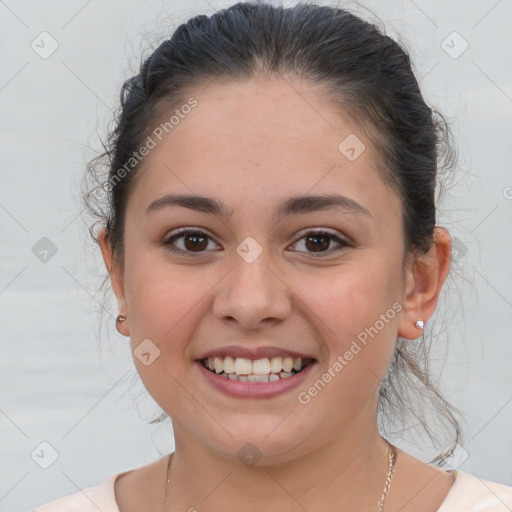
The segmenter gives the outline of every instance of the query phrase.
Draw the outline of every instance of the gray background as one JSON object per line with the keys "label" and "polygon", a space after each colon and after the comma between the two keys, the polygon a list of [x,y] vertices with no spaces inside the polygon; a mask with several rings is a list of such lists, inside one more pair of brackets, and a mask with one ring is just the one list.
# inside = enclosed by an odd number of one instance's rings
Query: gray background
{"label": "gray background", "polygon": [[[2,185],[0,191],[1,266],[0,283],[1,356],[0,361],[0,412],[1,444],[0,511],[20,511],[98,483],[113,473],[149,463],[173,448],[170,424],[151,426],[146,423],[160,410],[147,395],[133,368],[128,341],[114,330],[115,302],[109,301],[104,329],[100,333],[97,290],[103,269],[99,250],[90,243],[80,214],[79,185],[85,162],[100,148],[96,134],[103,136],[124,79],[137,69],[140,54],[174,26],[196,14],[209,13],[230,3],[169,1],[0,1],[0,131]],[[401,34],[407,40],[427,102],[443,111],[452,123],[460,154],[458,174],[441,204],[438,223],[448,228],[455,240],[454,273],[442,305],[443,317],[432,323],[444,339],[434,357],[441,384],[451,402],[465,414],[467,439],[457,466],[484,479],[512,485],[512,406],[510,321],[512,317],[512,179],[511,166],[512,114],[511,1],[414,1],[363,2],[386,22],[390,35]],[[58,251],[41,262],[32,249],[45,236]],[[44,30],[58,43],[57,51],[43,59],[31,46],[32,40],[49,51],[51,42]],[[424,459],[429,454],[404,441],[396,443]],[[46,470],[40,466],[51,462],[52,450],[41,442],[49,443],[59,456]],[[465,40],[469,46],[460,56],[454,57],[463,47]]]}

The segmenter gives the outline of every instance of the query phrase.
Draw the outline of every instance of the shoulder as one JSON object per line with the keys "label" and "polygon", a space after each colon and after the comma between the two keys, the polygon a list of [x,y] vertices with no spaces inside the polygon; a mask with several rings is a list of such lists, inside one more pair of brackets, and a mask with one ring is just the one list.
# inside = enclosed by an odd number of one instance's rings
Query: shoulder
{"label": "shoulder", "polygon": [[485,480],[471,474],[458,470],[451,470],[455,476],[455,480],[448,494],[437,512],[458,512],[463,510],[465,512],[509,512],[512,508],[512,487],[498,483]]}
{"label": "shoulder", "polygon": [[147,509],[147,503],[157,502],[160,498],[161,490],[165,484],[169,456],[164,456],[156,461],[144,466],[133,468],[115,473],[97,485],[83,489],[77,492],[52,501],[35,508],[30,512],[120,512],[120,510],[132,510],[136,504],[137,510]]}
{"label": "shoulder", "polygon": [[127,472],[120,472],[110,476],[98,485],[86,488],[70,495],[65,496],[42,505],[32,510],[32,512],[98,512],[99,509],[103,512],[119,512],[115,497],[114,487],[115,481],[118,477]]}

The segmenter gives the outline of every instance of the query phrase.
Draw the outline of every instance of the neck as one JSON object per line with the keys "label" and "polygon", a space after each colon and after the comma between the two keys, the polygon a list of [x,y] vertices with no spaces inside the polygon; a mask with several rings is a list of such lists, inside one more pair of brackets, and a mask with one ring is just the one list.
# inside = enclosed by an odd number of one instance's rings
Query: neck
{"label": "neck", "polygon": [[296,450],[281,461],[269,464],[263,459],[254,465],[246,465],[237,460],[218,453],[175,425],[176,448],[173,457],[167,510],[179,509],[188,510],[192,507],[198,510],[206,508],[212,512],[225,510],[228,502],[230,509],[247,509],[248,502],[253,510],[266,510],[269,505],[280,510],[362,510],[375,511],[385,485],[388,468],[387,444],[381,437],[376,427],[364,428],[356,421],[320,444]]}

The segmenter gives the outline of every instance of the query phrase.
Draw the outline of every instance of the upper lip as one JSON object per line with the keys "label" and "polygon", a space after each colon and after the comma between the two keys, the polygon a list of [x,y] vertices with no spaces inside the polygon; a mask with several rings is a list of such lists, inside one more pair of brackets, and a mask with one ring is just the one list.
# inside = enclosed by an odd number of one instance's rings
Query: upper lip
{"label": "upper lip", "polygon": [[200,360],[211,357],[223,357],[230,356],[234,358],[244,358],[256,360],[264,358],[281,357],[301,358],[302,360],[309,359],[315,359],[310,355],[274,346],[269,346],[251,347],[235,345],[220,347],[207,351],[198,358]]}

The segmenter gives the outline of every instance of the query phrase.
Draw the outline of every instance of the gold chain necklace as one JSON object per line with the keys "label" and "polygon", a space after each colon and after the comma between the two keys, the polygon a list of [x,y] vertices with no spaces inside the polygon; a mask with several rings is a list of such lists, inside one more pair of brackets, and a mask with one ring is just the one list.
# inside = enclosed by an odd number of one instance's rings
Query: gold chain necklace
{"label": "gold chain necklace", "polygon": [[379,512],[382,512],[384,509],[384,504],[388,494],[393,474],[397,456],[396,448],[393,445],[386,441],[388,444],[388,456],[389,464],[385,486],[381,497],[378,504],[378,508]]}
{"label": "gold chain necklace", "polygon": [[[378,508],[379,512],[383,512],[384,508],[384,504],[388,494],[393,474],[397,456],[396,450],[394,446],[388,442],[388,469],[385,486],[381,497],[378,503]],[[171,464],[172,466],[173,453],[169,457],[167,472],[167,478],[165,492],[164,504],[163,511],[165,512],[166,509],[169,491]]]}

